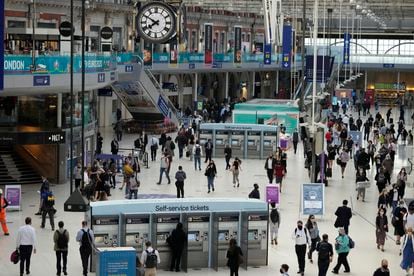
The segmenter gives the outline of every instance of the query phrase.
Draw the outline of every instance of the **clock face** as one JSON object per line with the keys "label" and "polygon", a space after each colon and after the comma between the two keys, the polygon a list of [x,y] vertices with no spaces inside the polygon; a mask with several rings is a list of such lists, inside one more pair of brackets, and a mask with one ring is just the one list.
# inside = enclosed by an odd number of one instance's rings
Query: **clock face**
{"label": "clock face", "polygon": [[166,4],[161,2],[152,2],[143,6],[138,13],[137,17],[138,21],[138,31],[145,41],[156,43],[163,43],[171,39],[175,35],[176,31],[176,15],[172,8]]}

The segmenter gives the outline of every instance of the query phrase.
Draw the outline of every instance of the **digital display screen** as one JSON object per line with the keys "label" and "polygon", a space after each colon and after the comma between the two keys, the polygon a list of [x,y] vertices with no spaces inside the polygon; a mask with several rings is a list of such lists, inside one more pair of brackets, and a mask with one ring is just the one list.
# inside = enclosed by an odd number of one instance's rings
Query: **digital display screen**
{"label": "digital display screen", "polygon": [[265,140],[263,144],[265,144],[263,145],[268,147],[271,146],[271,141],[266,140],[268,141]]}
{"label": "digital display screen", "polygon": [[237,146],[239,144],[239,140],[232,139],[231,145],[236,145]]}
{"label": "digital display screen", "polygon": [[105,239],[103,236],[95,236],[95,243],[104,243]]}
{"label": "digital display screen", "polygon": [[221,139],[216,139],[216,145],[223,145],[223,140]]}
{"label": "digital display screen", "polygon": [[218,233],[218,239],[219,241],[223,241],[226,240],[226,233],[222,232]]}
{"label": "digital display screen", "polygon": [[256,240],[257,238],[257,232],[255,231],[249,231],[248,234],[248,240]]}
{"label": "digital display screen", "polygon": [[195,233],[189,233],[188,236],[188,241],[196,241],[197,239],[197,237]]}
{"label": "digital display screen", "polygon": [[248,140],[248,146],[254,146],[255,145],[255,141],[253,140]]}

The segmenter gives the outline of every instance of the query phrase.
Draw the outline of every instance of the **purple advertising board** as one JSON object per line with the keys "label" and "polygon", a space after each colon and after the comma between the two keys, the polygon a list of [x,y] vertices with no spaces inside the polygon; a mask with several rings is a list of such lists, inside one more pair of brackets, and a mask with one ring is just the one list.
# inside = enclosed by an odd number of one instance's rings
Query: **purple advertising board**
{"label": "purple advertising board", "polygon": [[269,203],[274,203],[277,205],[279,205],[280,201],[279,200],[279,193],[280,189],[278,184],[268,184],[266,187],[266,201]]}
{"label": "purple advertising board", "polygon": [[8,205],[7,209],[15,209],[20,210],[21,204],[21,185],[6,185],[5,188],[5,197],[8,201],[9,203],[9,207]]}

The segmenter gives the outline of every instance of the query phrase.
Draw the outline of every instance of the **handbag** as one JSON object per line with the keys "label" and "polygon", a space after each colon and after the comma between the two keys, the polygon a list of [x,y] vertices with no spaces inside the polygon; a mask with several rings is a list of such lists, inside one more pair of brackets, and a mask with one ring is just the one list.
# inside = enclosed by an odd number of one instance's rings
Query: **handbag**
{"label": "handbag", "polygon": [[336,161],[337,164],[340,165],[342,164],[342,162],[340,158],[337,158]]}
{"label": "handbag", "polygon": [[16,251],[13,251],[10,257],[10,261],[15,264],[17,264],[20,260],[20,254],[18,249],[14,250]]}
{"label": "handbag", "polygon": [[242,257],[239,253],[238,255],[238,264],[240,265],[244,263],[244,262],[243,255]]}

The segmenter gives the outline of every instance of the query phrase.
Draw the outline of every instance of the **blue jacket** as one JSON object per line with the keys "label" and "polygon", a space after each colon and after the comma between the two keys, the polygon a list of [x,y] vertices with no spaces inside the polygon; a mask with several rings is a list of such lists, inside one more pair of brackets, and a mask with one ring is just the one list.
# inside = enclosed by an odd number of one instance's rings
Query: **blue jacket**
{"label": "blue jacket", "polygon": [[[349,243],[349,239],[347,235],[339,235],[335,240],[335,248],[337,253],[348,253],[350,250]],[[339,244],[339,248],[338,246]]]}

